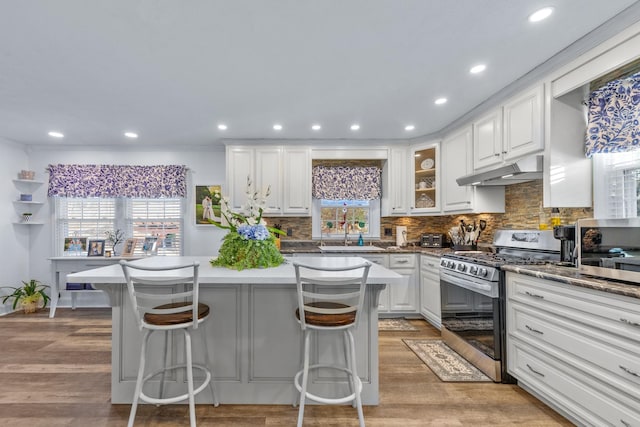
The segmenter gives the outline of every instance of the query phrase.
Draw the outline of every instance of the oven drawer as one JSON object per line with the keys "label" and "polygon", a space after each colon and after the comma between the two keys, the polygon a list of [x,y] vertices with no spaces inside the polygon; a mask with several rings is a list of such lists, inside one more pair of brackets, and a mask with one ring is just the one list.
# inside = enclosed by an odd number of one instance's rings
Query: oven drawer
{"label": "oven drawer", "polygon": [[606,384],[594,379],[570,365],[548,356],[546,353],[517,340],[510,340],[508,348],[508,369],[511,374],[518,378],[519,382],[562,412],[567,413],[581,425],[602,425],[631,426],[636,425],[640,417],[640,407],[637,400],[610,387]]}

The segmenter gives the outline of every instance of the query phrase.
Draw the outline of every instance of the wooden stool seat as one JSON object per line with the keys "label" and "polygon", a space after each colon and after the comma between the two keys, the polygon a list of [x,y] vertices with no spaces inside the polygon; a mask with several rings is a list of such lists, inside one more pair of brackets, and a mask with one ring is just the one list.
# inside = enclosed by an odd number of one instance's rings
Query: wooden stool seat
{"label": "wooden stool seat", "polygon": [[[312,312],[305,310],[305,320],[307,324],[324,327],[331,327],[344,326],[355,323],[356,315],[355,309],[353,312],[338,314],[328,314]],[[306,304],[307,307],[313,307],[327,309],[337,309],[348,308],[349,306],[344,304],[325,301],[323,302],[315,302]],[[298,307],[296,310],[296,318],[300,321],[300,311]]]}
{"label": "wooden stool seat", "polygon": [[[193,321],[193,317],[192,310],[190,309],[182,312],[170,314],[162,314],[144,313],[144,319],[147,323],[160,326],[167,325],[175,325],[188,323]],[[202,303],[198,303],[198,319],[200,320],[209,315],[210,309],[208,305]],[[181,303],[171,303],[158,306],[154,309],[167,309],[187,306],[191,303],[185,302]]]}

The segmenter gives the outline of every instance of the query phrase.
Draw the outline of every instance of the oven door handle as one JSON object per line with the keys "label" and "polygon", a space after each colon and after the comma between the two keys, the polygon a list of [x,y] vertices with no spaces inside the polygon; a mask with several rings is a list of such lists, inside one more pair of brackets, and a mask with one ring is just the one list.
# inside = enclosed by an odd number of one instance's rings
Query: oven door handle
{"label": "oven door handle", "polygon": [[441,282],[443,279],[447,282],[453,285],[468,289],[482,294],[491,298],[498,298],[497,288],[488,283],[479,283],[471,280],[459,278],[459,277],[447,274],[445,271],[441,271],[440,274]]}

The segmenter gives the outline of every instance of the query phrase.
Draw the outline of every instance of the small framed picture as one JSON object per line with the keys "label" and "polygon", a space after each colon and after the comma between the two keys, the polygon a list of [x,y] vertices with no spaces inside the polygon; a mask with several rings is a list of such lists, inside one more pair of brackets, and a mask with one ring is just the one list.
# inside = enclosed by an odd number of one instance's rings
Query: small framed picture
{"label": "small framed picture", "polygon": [[69,237],[64,239],[64,254],[66,255],[70,254],[81,255],[87,251],[87,238]]}
{"label": "small framed picture", "polygon": [[104,256],[105,246],[105,240],[103,239],[93,239],[95,240],[90,240],[87,245],[88,249],[87,256],[91,257],[94,256]]}
{"label": "small framed picture", "polygon": [[152,255],[157,253],[157,245],[158,237],[145,237],[142,249],[146,255]]}
{"label": "small framed picture", "polygon": [[138,239],[134,238],[130,238],[125,241],[123,248],[122,255],[124,257],[130,257],[134,255],[134,252],[137,245]]}

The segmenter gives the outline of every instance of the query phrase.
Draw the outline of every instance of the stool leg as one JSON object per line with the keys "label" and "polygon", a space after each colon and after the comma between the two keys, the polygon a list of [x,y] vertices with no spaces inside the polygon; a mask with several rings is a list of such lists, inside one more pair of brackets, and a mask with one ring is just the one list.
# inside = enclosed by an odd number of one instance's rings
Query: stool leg
{"label": "stool leg", "polygon": [[134,394],[130,415],[128,422],[128,427],[133,427],[137,409],[139,397],[142,389],[146,358],[146,349],[148,340],[152,331],[150,330],[146,330],[143,339],[141,348],[139,366],[135,389]]}
{"label": "stool leg", "polygon": [[297,427],[302,427],[303,423],[305,401],[306,397],[308,380],[309,370],[309,358],[310,336],[310,331],[305,329],[304,334],[304,354],[303,371],[301,388],[300,397],[299,412],[298,416]]}
{"label": "stool leg", "polygon": [[193,381],[192,351],[191,346],[191,338],[190,334],[187,330],[183,330],[185,337],[185,345],[186,363],[187,373],[188,393],[189,407],[190,419],[190,423],[191,427],[196,427],[195,412],[194,388]]}
{"label": "stool leg", "polygon": [[[351,372],[353,372],[353,367],[351,361],[350,348],[348,336],[346,329],[343,334],[343,343],[344,349],[345,365],[347,369]],[[356,407],[355,392],[355,387],[357,386],[353,380],[353,377],[350,373],[347,378],[349,387],[350,394],[354,394],[354,399],[352,403],[352,407],[354,408]]]}
{"label": "stool leg", "polygon": [[359,382],[356,365],[355,343],[353,335],[350,329],[348,329],[347,332],[349,339],[350,348],[351,364],[351,370],[352,376],[355,392],[356,403],[359,420],[360,427],[365,427],[364,417],[363,413],[361,397],[360,392]]}
{"label": "stool leg", "polygon": [[[161,376],[160,388],[159,393],[159,397],[161,400],[164,396],[165,380],[168,363],[168,338],[169,330],[164,331],[164,353],[163,370]],[[159,404],[155,406],[160,406]]]}
{"label": "stool leg", "polygon": [[211,362],[208,345],[207,334],[205,325],[204,323],[199,327],[202,328],[201,333],[203,335],[203,339],[205,354],[206,359],[204,365],[209,371],[211,375],[211,379],[209,385],[212,393],[212,397],[215,408],[219,406],[219,402],[216,389],[214,382],[214,377],[212,365],[213,362]]}

